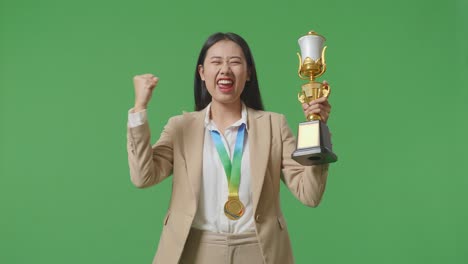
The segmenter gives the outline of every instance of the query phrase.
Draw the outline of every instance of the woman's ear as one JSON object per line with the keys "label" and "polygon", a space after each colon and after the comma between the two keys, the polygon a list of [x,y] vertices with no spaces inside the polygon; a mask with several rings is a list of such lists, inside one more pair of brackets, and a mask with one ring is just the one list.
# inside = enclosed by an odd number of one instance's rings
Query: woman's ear
{"label": "woman's ear", "polygon": [[203,65],[199,64],[201,65],[198,65],[198,72],[202,81],[205,81],[204,72]]}

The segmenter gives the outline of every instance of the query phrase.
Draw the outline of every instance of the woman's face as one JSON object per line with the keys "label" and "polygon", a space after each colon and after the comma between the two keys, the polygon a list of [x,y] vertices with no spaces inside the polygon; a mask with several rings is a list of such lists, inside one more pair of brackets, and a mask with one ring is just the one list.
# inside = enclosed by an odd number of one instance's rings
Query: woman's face
{"label": "woman's face", "polygon": [[240,100],[240,96],[244,88],[245,84],[249,79],[248,69],[246,59],[240,46],[234,42],[227,40],[223,40],[216,43],[208,49],[203,65],[199,65],[199,73],[203,81],[205,81],[206,87],[211,96],[213,101],[226,104],[235,103]]}

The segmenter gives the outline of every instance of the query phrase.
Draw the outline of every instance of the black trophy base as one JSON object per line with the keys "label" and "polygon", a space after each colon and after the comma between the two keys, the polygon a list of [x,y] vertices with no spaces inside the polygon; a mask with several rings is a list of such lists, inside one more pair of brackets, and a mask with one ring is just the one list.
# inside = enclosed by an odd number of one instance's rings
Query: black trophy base
{"label": "black trophy base", "polygon": [[324,147],[314,147],[310,148],[304,149],[299,149],[292,153],[292,158],[302,165],[309,166],[323,164],[332,163],[337,161],[337,156],[330,150]]}
{"label": "black trophy base", "polygon": [[293,159],[302,165],[308,166],[332,163],[337,161],[337,156],[333,153],[332,148],[329,130],[326,124],[318,120],[304,122],[299,124],[298,141],[297,149],[293,152],[292,157]]}

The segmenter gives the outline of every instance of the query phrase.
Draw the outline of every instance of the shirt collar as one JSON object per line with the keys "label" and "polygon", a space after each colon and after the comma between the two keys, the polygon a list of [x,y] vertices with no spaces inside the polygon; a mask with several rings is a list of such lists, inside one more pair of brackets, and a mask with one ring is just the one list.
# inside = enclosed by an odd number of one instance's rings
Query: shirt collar
{"label": "shirt collar", "polygon": [[[248,129],[247,118],[247,108],[245,104],[241,101],[242,107],[241,114],[241,118],[237,121],[234,123],[230,125],[230,127],[235,126],[233,127],[240,126],[241,124],[245,124],[246,128],[247,129]],[[217,129],[214,123],[210,118],[211,104],[210,102],[206,108],[204,123],[206,129],[207,127],[209,130],[213,130],[213,129],[217,130]]]}

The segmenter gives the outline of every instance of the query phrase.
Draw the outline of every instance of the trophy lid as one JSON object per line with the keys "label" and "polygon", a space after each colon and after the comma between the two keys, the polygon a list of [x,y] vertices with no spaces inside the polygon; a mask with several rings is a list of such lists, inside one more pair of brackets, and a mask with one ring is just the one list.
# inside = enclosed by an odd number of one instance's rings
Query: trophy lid
{"label": "trophy lid", "polygon": [[301,51],[301,57],[304,59],[308,57],[314,60],[315,61],[321,58],[321,54],[323,49],[325,39],[326,38],[318,34],[314,31],[309,31],[306,35],[302,36],[298,41]]}
{"label": "trophy lid", "polygon": [[313,35],[322,37],[324,40],[325,42],[326,40],[327,39],[323,36],[312,30],[308,32],[305,36],[309,35]]}

